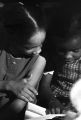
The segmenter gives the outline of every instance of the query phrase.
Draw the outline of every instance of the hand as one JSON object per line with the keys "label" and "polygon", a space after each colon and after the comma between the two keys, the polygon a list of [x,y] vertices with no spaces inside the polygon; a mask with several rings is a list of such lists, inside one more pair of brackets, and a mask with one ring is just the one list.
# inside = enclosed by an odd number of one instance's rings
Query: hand
{"label": "hand", "polygon": [[49,105],[49,110],[47,110],[47,113],[56,114],[58,114],[63,113],[64,107],[63,106],[59,101],[59,99],[58,101],[55,97],[53,102],[52,100]]}
{"label": "hand", "polygon": [[65,120],[75,120],[76,116],[77,118],[77,113],[71,111],[67,111],[66,114],[66,115],[64,119]]}
{"label": "hand", "polygon": [[24,80],[16,81],[10,81],[7,88],[9,89],[7,90],[10,90],[19,98],[27,102],[29,101],[30,102],[34,102],[36,99],[36,95],[38,94],[35,88],[31,86],[28,84],[26,79],[22,79]]}
{"label": "hand", "polygon": [[23,100],[27,102],[35,102],[36,100],[36,95],[38,94],[34,87],[33,87],[28,84],[21,90],[22,91],[18,93],[18,97]]}

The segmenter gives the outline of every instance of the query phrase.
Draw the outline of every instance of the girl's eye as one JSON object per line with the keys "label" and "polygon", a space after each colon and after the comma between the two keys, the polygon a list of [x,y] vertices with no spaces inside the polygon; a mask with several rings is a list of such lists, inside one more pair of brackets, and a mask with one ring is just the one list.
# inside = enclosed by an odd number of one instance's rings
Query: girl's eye
{"label": "girl's eye", "polygon": [[79,49],[75,50],[72,51],[77,53],[78,51],[79,53]]}

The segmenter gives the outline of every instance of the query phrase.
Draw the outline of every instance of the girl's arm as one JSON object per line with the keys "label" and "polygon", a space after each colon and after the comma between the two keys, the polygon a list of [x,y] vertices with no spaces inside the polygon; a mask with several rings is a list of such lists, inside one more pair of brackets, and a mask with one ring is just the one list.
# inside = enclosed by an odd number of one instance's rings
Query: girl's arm
{"label": "girl's arm", "polygon": [[45,58],[41,56],[39,56],[37,60],[34,65],[33,65],[31,70],[30,73],[31,76],[29,80],[28,79],[28,83],[32,86],[36,88],[39,83],[40,80],[43,74],[44,68],[45,68],[46,62]]}
{"label": "girl's arm", "polygon": [[[41,78],[41,75],[42,75],[44,69],[46,64],[46,61],[44,57],[40,56],[39,57],[35,63],[34,66],[32,66],[32,70],[31,70],[31,73],[30,73],[32,76],[30,78],[28,82],[29,85],[31,85],[32,87],[37,87],[38,82],[38,84]],[[16,100],[17,101],[12,104],[12,106],[14,106],[16,108],[18,107],[18,109],[15,109],[19,111],[20,109],[22,109],[25,104],[25,102],[21,100],[19,100],[20,99]],[[16,106],[16,104],[18,105]],[[18,104],[17,103],[18,103]]]}
{"label": "girl's arm", "polygon": [[[22,88],[23,93],[22,91],[21,94],[20,98],[22,95],[27,98],[27,94],[28,96],[29,94],[29,87],[27,90],[27,87],[32,86],[32,88],[38,87],[37,86],[41,78],[41,76],[45,67],[46,63],[45,57],[44,59],[42,56],[39,56],[37,60],[33,66],[32,65],[31,74],[30,72],[31,76],[29,80],[28,80],[26,84],[28,84],[24,86],[24,91]],[[22,108],[23,110],[24,105],[25,107],[26,101],[24,102],[21,97],[20,99],[18,99],[11,104],[11,107],[17,111],[18,113]],[[14,82],[10,83],[9,83],[5,81],[6,82],[1,82],[0,87],[0,88],[4,88],[2,87],[3,85],[5,89],[13,91],[12,90],[12,88],[16,87],[15,86]],[[28,100],[32,95],[30,91],[30,93],[30,97],[28,97]],[[20,84],[21,87],[23,85],[21,84]],[[18,86],[19,84],[17,82]],[[37,92],[32,92],[35,93]],[[33,90],[35,90],[34,88]]]}

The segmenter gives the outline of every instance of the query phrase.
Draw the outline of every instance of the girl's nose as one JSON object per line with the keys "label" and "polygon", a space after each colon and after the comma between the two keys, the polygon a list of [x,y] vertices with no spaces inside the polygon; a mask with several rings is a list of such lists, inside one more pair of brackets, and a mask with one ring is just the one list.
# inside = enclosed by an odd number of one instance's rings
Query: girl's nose
{"label": "girl's nose", "polygon": [[72,52],[67,52],[65,56],[66,59],[73,59],[73,55]]}
{"label": "girl's nose", "polygon": [[41,47],[37,47],[34,52],[34,54],[39,54],[41,51]]}

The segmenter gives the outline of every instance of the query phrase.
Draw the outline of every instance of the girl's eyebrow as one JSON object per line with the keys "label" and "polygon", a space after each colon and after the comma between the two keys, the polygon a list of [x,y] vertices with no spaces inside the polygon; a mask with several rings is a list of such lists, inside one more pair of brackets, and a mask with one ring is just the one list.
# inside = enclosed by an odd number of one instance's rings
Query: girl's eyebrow
{"label": "girl's eyebrow", "polygon": [[25,46],[25,48],[29,50],[40,46],[41,48],[42,46],[42,44],[40,44],[38,45],[30,47],[32,48],[28,47]]}

